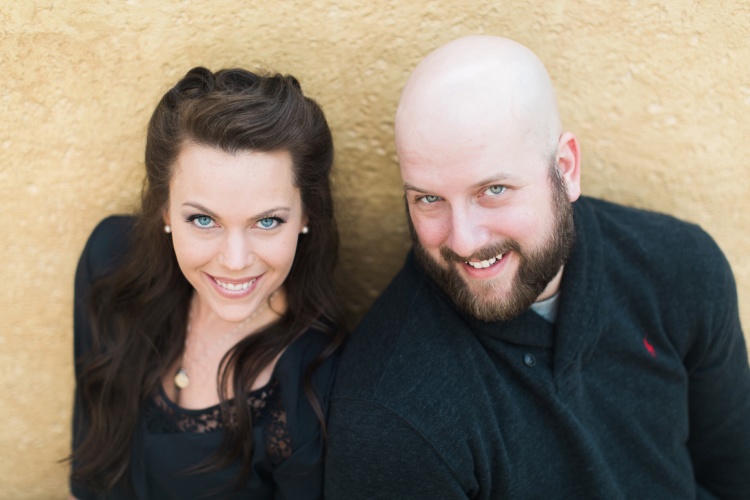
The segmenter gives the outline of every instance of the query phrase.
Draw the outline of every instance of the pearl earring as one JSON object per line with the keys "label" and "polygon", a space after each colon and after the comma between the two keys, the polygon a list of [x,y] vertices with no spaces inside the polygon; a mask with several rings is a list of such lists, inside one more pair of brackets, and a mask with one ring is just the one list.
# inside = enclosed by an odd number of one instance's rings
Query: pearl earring
{"label": "pearl earring", "polygon": [[309,227],[306,225],[302,227],[301,233],[304,234],[308,234],[309,232]]}
{"label": "pearl earring", "polygon": [[172,230],[170,224],[169,226],[168,224],[164,226],[164,232],[168,234],[171,233]]}

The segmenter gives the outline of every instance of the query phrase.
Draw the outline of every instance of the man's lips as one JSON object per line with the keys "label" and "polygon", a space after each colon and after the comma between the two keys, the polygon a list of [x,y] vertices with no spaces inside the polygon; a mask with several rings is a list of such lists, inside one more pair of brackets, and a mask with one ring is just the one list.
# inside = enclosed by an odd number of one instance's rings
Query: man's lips
{"label": "man's lips", "polygon": [[478,261],[468,261],[464,263],[476,269],[484,269],[488,268],[492,266],[503,258],[503,253],[497,255],[486,260]]}
{"label": "man's lips", "polygon": [[506,250],[505,252],[484,260],[477,260],[461,261],[460,266],[466,278],[470,278],[482,280],[498,278],[510,262],[512,252]]}

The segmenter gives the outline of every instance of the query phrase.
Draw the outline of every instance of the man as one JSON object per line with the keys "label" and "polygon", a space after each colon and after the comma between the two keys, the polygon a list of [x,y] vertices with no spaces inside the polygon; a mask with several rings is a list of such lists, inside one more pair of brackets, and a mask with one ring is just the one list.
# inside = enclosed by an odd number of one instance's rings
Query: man
{"label": "man", "polygon": [[522,498],[750,498],[750,371],[738,313],[735,284],[727,262],[711,238],[695,226],[664,216],[580,196],[580,153],[576,136],[562,130],[551,82],[541,62],[525,46],[497,37],[467,37],[438,48],[419,64],[403,90],[396,117],[396,142],[414,247],[404,266],[361,323],[344,353],[331,406],[326,497],[347,499]]}

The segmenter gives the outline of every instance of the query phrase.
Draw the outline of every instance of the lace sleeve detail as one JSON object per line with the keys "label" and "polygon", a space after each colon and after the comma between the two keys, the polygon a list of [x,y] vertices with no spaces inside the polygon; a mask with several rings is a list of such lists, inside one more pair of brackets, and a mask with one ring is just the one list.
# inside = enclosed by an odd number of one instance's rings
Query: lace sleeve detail
{"label": "lace sleeve detail", "polygon": [[264,426],[266,443],[266,454],[274,465],[278,465],[291,455],[292,449],[289,429],[287,422],[287,414],[281,402],[280,397],[274,401],[272,406],[267,413],[268,419]]}

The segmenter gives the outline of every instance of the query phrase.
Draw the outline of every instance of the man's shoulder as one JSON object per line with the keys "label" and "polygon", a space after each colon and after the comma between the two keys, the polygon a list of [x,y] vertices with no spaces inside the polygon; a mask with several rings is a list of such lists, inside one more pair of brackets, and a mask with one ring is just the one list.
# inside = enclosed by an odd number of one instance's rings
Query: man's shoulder
{"label": "man's shoulder", "polygon": [[663,259],[674,264],[699,262],[706,263],[706,259],[713,260],[715,264],[723,264],[724,260],[722,252],[711,236],[697,224],[683,220],[671,215],[650,210],[623,205],[595,198],[582,197],[583,208],[593,213],[604,238],[604,243],[621,251],[635,252],[655,260]]}
{"label": "man's shoulder", "polygon": [[460,345],[471,341],[471,332],[461,331],[466,328],[451,306],[440,298],[422,273],[418,269],[411,253],[402,268],[378,298],[348,340],[342,356],[335,392],[336,397],[349,397],[395,404],[406,387],[414,387],[427,382],[431,376],[445,372]]}
{"label": "man's shoulder", "polygon": [[607,277],[615,295],[636,294],[639,302],[659,305],[662,315],[667,315],[676,321],[698,325],[710,320],[710,316],[721,315],[736,293],[734,280],[730,266],[723,253],[710,235],[697,225],[666,214],[624,206],[596,199],[584,199],[580,210],[587,222],[583,223],[584,233],[582,237],[587,247],[597,247],[601,256],[601,273]]}

